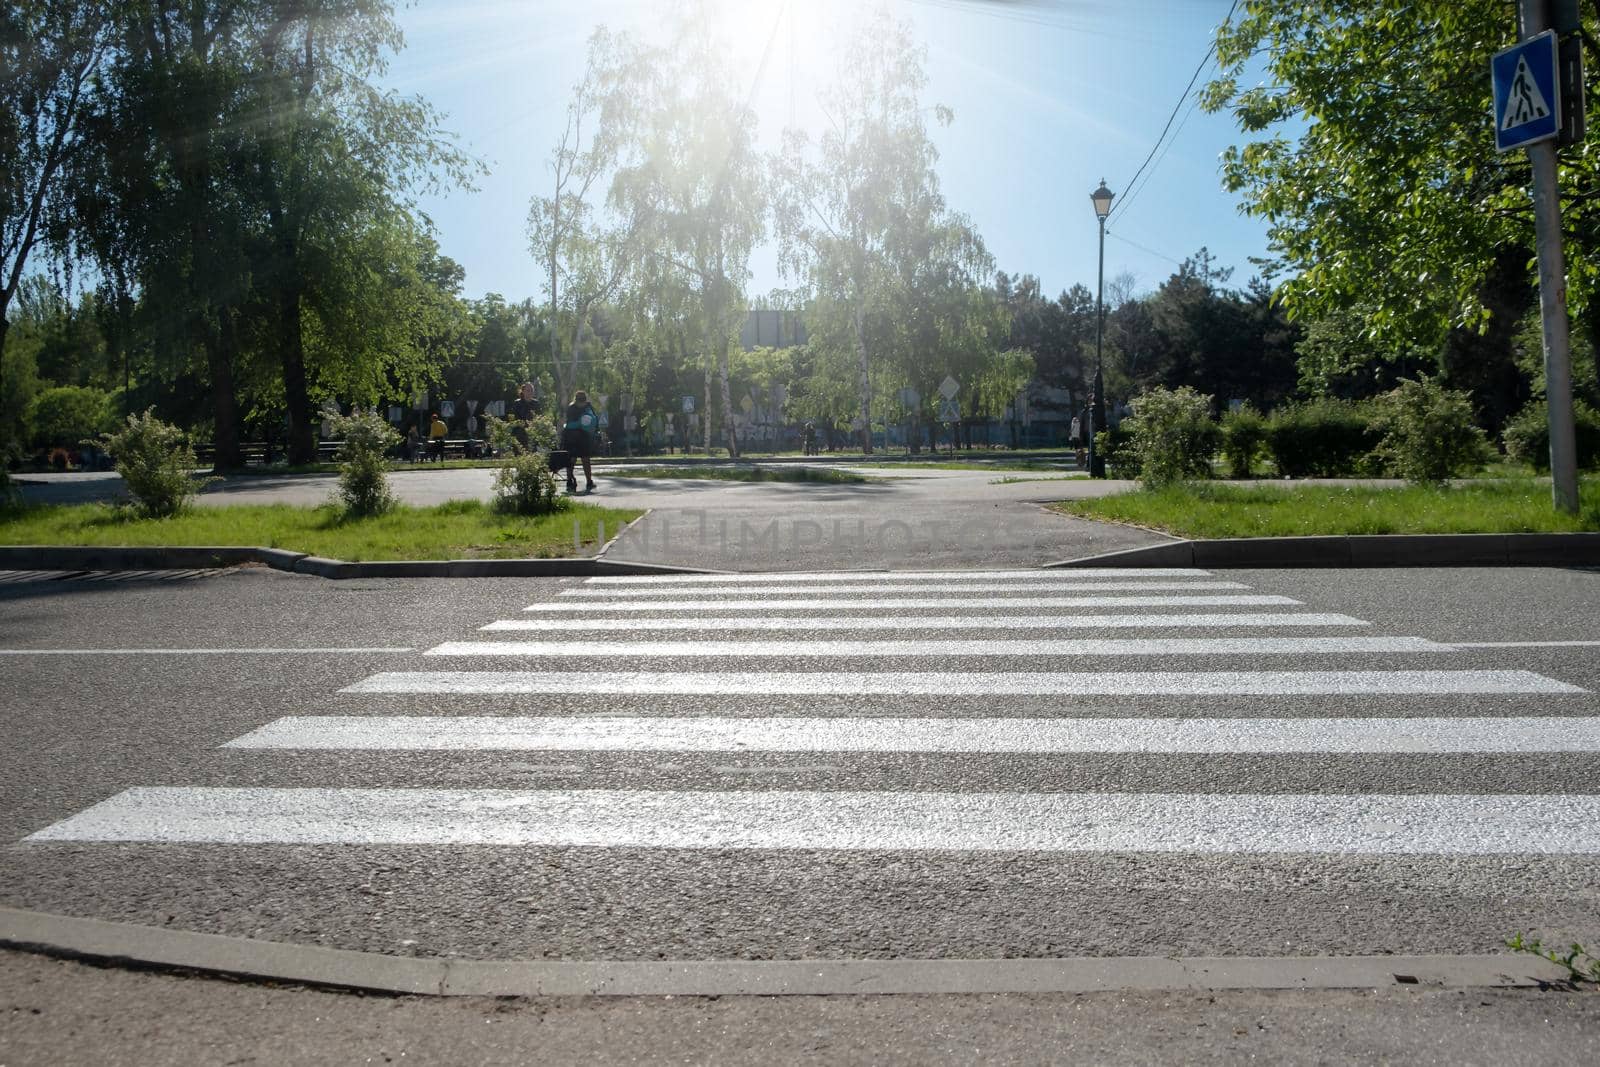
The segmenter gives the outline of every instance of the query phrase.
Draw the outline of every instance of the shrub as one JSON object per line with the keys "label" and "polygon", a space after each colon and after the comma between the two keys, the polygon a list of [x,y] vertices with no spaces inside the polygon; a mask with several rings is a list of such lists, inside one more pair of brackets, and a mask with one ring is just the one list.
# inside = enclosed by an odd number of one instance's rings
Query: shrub
{"label": "shrub", "polygon": [[523,515],[541,514],[559,510],[563,503],[557,494],[557,483],[549,468],[547,453],[536,451],[515,451],[506,463],[495,471],[494,489],[497,510]]}
{"label": "shrub", "polygon": [[[1542,399],[1529,403],[1507,422],[1502,437],[1508,456],[1514,460],[1529,464],[1537,471],[1548,472],[1550,465],[1547,403]],[[1575,442],[1578,466],[1586,468],[1600,466],[1600,413],[1583,401],[1574,399]]]}
{"label": "shrub", "polygon": [[1252,477],[1254,463],[1262,452],[1266,441],[1267,420],[1254,408],[1247,404],[1225,414],[1222,419],[1220,428],[1223,453],[1227,463],[1230,477],[1243,479]]}
{"label": "shrub", "polygon": [[1267,420],[1266,445],[1279,474],[1291,477],[1331,477],[1350,476],[1361,472],[1363,459],[1379,444],[1380,437],[1366,411],[1347,401],[1327,398],[1280,408]]}
{"label": "shrub", "polygon": [[1095,445],[1098,455],[1105,460],[1109,473],[1118,478],[1137,478],[1140,472],[1139,457],[1132,445],[1132,432],[1125,424],[1099,431],[1095,435]]}
{"label": "shrub", "polygon": [[1184,385],[1175,391],[1157,387],[1132,400],[1134,415],[1123,423],[1132,433],[1131,447],[1138,457],[1141,481],[1149,485],[1164,485],[1211,475],[1211,459],[1219,444],[1220,430],[1211,416],[1212,398]]}
{"label": "shrub", "polygon": [[203,483],[194,478],[195,455],[184,433],[176,427],[156,418],[148,408],[143,415],[129,415],[123,428],[115,433],[101,435],[101,446],[109,454],[135,500],[137,508],[149,517],[166,517],[182,512]]}
{"label": "shrub", "polygon": [[41,390],[29,402],[24,416],[33,444],[42,447],[75,447],[82,441],[111,428],[108,394],[101,390],[87,387],[62,386]]}
{"label": "shrub", "polygon": [[387,477],[388,466],[387,453],[399,441],[399,436],[381,415],[369,412],[330,419],[332,432],[343,440],[338,455],[340,470],[337,494],[347,513],[354,516],[372,516],[384,513],[396,502]]}
{"label": "shrub", "polygon": [[1416,484],[1439,484],[1462,474],[1474,472],[1487,462],[1493,454],[1483,432],[1474,423],[1470,398],[1463,392],[1446,389],[1436,380],[1424,375],[1415,380],[1403,380],[1397,388],[1377,399],[1378,427],[1384,434],[1375,450],[1391,472]]}

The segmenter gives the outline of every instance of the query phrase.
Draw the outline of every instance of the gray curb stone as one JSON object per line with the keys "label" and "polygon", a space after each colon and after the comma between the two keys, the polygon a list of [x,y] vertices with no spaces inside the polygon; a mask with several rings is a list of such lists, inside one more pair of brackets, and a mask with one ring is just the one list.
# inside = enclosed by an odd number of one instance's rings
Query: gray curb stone
{"label": "gray curb stone", "polygon": [[1366,535],[1184,540],[1046,564],[1051,568],[1144,567],[1283,568],[1483,566],[1600,566],[1600,533],[1541,534]]}
{"label": "gray curb stone", "polygon": [[723,573],[718,571],[594,558],[347,562],[278,549],[247,547],[92,547],[70,546],[0,546],[0,570],[145,570],[217,568],[255,563],[282,570],[336,580],[381,577],[435,578],[492,577],[585,577],[603,575],[687,574]]}
{"label": "gray curb stone", "polygon": [[978,960],[926,959],[571,961],[505,961],[403,957],[110,922],[0,907],[0,945],[69,958],[387,993],[484,996],[659,996],[1019,993],[1073,993],[1122,990],[1310,989],[1373,988],[1399,985],[1444,988],[1562,986],[1568,977],[1564,969],[1531,955],[1292,957],[1100,957]]}

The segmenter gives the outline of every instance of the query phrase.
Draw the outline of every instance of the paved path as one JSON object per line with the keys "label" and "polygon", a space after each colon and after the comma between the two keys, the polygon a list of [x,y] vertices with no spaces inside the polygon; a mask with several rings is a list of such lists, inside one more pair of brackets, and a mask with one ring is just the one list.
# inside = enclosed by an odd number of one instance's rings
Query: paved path
{"label": "paved path", "polygon": [[[583,499],[599,504],[652,510],[609,549],[608,558],[730,570],[816,570],[914,566],[943,567],[1030,566],[1166,541],[1162,535],[1127,527],[1065,517],[1042,506],[1050,501],[1123,491],[1130,483],[1022,472],[858,469],[875,480],[865,484],[745,483],[683,478],[612,478],[603,466],[596,471],[601,490]],[[205,505],[273,503],[318,504],[332,497],[334,476],[240,476],[209,486],[199,499]],[[430,505],[453,499],[490,499],[493,471],[480,469],[404,470],[391,479],[398,496],[409,504]],[[116,498],[122,488],[115,474],[30,475],[24,492],[30,500],[61,503]]]}

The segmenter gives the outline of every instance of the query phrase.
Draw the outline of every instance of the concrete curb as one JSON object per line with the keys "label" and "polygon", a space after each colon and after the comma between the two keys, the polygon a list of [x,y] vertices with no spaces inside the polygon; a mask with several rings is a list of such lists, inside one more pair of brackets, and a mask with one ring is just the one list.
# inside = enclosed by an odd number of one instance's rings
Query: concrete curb
{"label": "concrete curb", "polygon": [[152,570],[216,568],[255,563],[278,569],[335,580],[382,577],[431,578],[534,577],[588,577],[602,575],[695,574],[725,573],[720,571],[594,558],[346,562],[278,549],[250,547],[161,547],[0,546],[0,570]]}
{"label": "concrete curb", "polygon": [[1045,564],[1050,568],[1143,567],[1271,568],[1494,566],[1600,566],[1600,533],[1557,533],[1553,534],[1476,534],[1325,536],[1184,540]]}
{"label": "concrete curb", "polygon": [[1042,993],[1244,989],[1345,989],[1413,985],[1433,988],[1544,987],[1568,983],[1566,970],[1530,955],[1180,958],[1152,957],[961,960],[602,961],[588,962],[498,961],[403,957],[223,936],[0,908],[0,946],[63,957],[383,993],[458,996],[659,996]]}

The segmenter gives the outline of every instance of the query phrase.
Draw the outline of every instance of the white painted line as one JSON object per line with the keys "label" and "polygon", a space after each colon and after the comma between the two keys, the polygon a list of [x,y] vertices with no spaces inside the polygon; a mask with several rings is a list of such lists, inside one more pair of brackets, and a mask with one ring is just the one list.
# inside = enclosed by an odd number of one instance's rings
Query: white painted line
{"label": "white painted line", "polygon": [[[819,585],[796,591],[793,587],[743,586],[735,588],[703,587],[676,587],[668,589],[606,588],[580,588],[563,590],[559,595],[574,598],[637,599],[661,597],[706,596],[791,596],[798,592],[809,594],[841,594],[855,596],[874,596],[891,593],[972,593],[975,587],[969,583],[927,583],[901,584],[885,583],[871,586]],[[986,590],[1006,594],[1018,591],[1158,591],[1248,589],[1249,585],[1229,581],[1142,580],[1093,582],[1014,582]]]}
{"label": "white painted line", "polygon": [[74,649],[0,649],[0,656],[45,656],[144,655],[268,655],[291,654],[390,654],[412,652],[412,647],[379,647],[210,648],[96,648]]}
{"label": "white painted line", "polygon": [[970,696],[1192,695],[1201,696],[1290,695],[1585,693],[1584,689],[1527,671],[1462,670],[1452,671],[1002,672],[651,672],[607,671],[602,673],[544,672],[383,672],[339,690],[346,693],[465,694],[804,695],[808,694]]}
{"label": "white painted line", "polygon": [[223,745],[233,749],[404,751],[490,751],[884,753],[1145,753],[1218,754],[1265,753],[1498,753],[1600,752],[1600,717],[1364,718],[901,718],[715,717],[293,716],[279,719]]}
{"label": "white painted line", "polygon": [[[825,640],[615,641],[587,645],[584,654],[610,663],[622,658],[727,658],[750,657],[842,658],[883,657],[993,657],[1354,654],[1359,653],[1451,653],[1455,647],[1416,637],[1227,637],[1197,638],[1021,640]],[[551,641],[449,641],[426,651],[427,656],[482,656],[571,657],[573,644],[564,639]]]}
{"label": "white painted line", "polygon": [[252,844],[471,845],[684,849],[748,849],[1387,854],[1592,854],[1600,852],[1600,795],[1406,795],[961,793],[698,791],[184,788],[135,788],[26,838],[29,842],[74,841]]}
{"label": "white painted line", "polygon": [[1096,579],[1210,577],[1212,572],[1191,568],[1106,568],[1077,570],[925,571],[858,571],[791,573],[754,573],[710,575],[623,576],[597,576],[586,579],[585,585],[742,584],[868,582],[920,580],[939,581],[983,581],[1039,580],[1055,577],[1065,581]]}
{"label": "white painted line", "polygon": [[1299,606],[1302,602],[1285,596],[1248,594],[1223,594],[1195,596],[1165,595],[1136,595],[1036,597],[963,597],[860,599],[689,600],[641,603],[604,602],[600,603],[557,602],[529,605],[525,612],[584,613],[611,611],[642,612],[646,611],[761,612],[780,610],[877,610],[918,608],[998,608],[1013,609],[1030,608],[1282,606]]}
{"label": "white painted line", "polygon": [[1027,615],[987,615],[819,618],[809,619],[756,617],[644,618],[600,619],[524,619],[498,620],[479,628],[483,631],[545,632],[558,625],[563,634],[575,632],[731,631],[892,630],[1084,630],[1166,628],[1209,628],[1350,627],[1371,625],[1367,621],[1340,614],[1322,613],[1191,613],[1183,614]]}
{"label": "white painted line", "polygon": [[1600,647],[1600,640],[1571,640],[1569,641],[1534,641],[1512,642],[1448,642],[1457,648],[1549,648],[1572,647]]}

